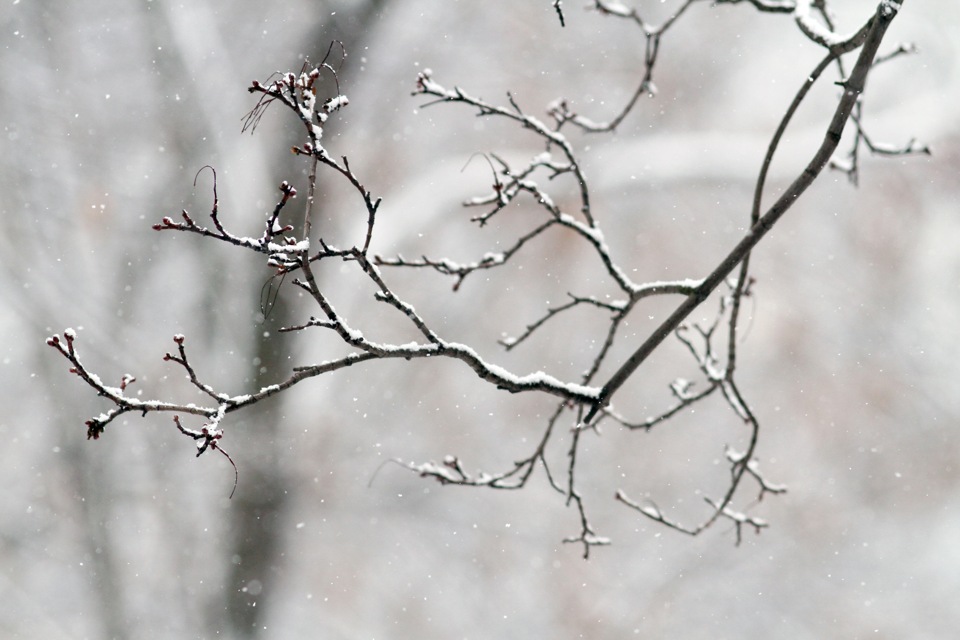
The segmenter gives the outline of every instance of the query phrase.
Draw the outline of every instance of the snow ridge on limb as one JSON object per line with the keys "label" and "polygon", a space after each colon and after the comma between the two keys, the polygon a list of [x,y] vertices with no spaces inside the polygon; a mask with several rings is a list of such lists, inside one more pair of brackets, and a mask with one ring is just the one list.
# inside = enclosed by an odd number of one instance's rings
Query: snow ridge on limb
{"label": "snow ridge on limb", "polygon": [[[417,76],[413,95],[430,99],[428,105],[452,104],[468,108],[479,117],[502,119],[538,140],[544,149],[525,162],[509,162],[495,153],[486,154],[492,173],[491,187],[463,204],[480,212],[471,219],[480,226],[525,207],[524,228],[513,240],[470,261],[424,255],[414,259],[370,254],[380,203],[344,155],[336,157],[323,145],[324,126],[350,103],[339,86],[338,67],[329,61],[335,45],[319,65],[304,63],[299,72],[278,73],[248,88],[259,99],[244,121],[243,131],[253,131],[271,104],[280,104],[303,125],[303,138],[290,149],[308,163],[304,221],[301,230],[280,222],[281,215],[298,194],[286,180],[279,185],[280,197],[257,236],[229,231],[219,209],[216,172],[211,166],[213,200],[208,227],[183,210],[179,220],[166,216],[153,229],[191,233],[259,253],[277,276],[291,275],[293,284],[316,305],[315,315],[281,330],[292,332],[320,330],[350,351],[335,360],[297,365],[283,379],[252,394],[233,395],[202,379],[188,358],[184,335],[173,336],[177,349],[163,357],[184,370],[191,384],[207,399],[203,405],[128,397],[124,392],[137,378],[125,373],[116,387],[105,383],[82,362],[75,347],[76,331],[68,330],[47,340],[71,365],[70,370],[112,406],[87,422],[88,438],[97,439],[114,419],[127,413],[171,412],[178,432],[194,440],[199,454],[216,449],[233,461],[220,447],[228,415],[316,376],[378,360],[446,357],[464,363],[479,379],[507,392],[544,394],[557,402],[527,455],[500,472],[469,471],[459,456],[447,455],[440,462],[398,462],[410,470],[441,483],[498,489],[520,489],[541,469],[550,487],[577,513],[578,530],[564,541],[580,545],[586,558],[593,547],[610,544],[591,524],[578,480],[583,439],[598,436],[604,420],[641,434],[719,394],[738,423],[745,426],[743,450],[724,450],[730,478],[715,497],[705,497],[705,513],[696,524],[681,524],[653,502],[638,502],[619,488],[614,499],[648,519],[693,536],[722,520],[733,523],[738,543],[744,528],[761,531],[768,523],[734,504],[746,479],[758,489],[757,499],[786,489],[763,478],[757,457],[760,423],[736,381],[739,319],[742,301],[755,294],[755,280],[749,270],[751,251],[828,165],[855,177],[859,148],[886,156],[930,152],[913,141],[901,148],[873,142],[864,129],[860,111],[867,75],[878,64],[912,51],[908,46],[878,56],[884,34],[903,3],[883,0],[865,24],[849,35],[840,35],[823,0],[716,0],[715,5],[748,2],[760,12],[791,15],[801,32],[826,55],[802,83],[771,141],[758,176],[747,234],[707,276],[638,283],[631,275],[634,271],[608,245],[574,135],[614,131],[636,107],[639,95],[655,95],[653,78],[661,41],[699,1],[683,0],[662,24],[653,25],[625,3],[595,0],[592,8],[602,16],[634,22],[646,46],[639,87],[613,117],[602,121],[579,113],[566,97],[549,103],[546,120],[532,114],[509,92],[503,104],[482,99],[459,87],[447,88],[426,69]],[[617,293],[611,298],[599,292],[568,292],[564,302],[547,306],[518,333],[499,342],[505,350],[520,348],[533,336],[577,308],[595,313],[602,328],[597,336],[581,336],[593,349],[582,375],[567,381],[543,371],[515,372],[479,355],[477,347],[447,339],[432,320],[399,295],[385,275],[391,268],[428,270],[453,279],[453,289],[464,295],[461,285],[471,274],[482,271],[494,274],[546,234],[564,234],[585,246]],[[812,85],[831,67],[837,70],[841,92],[819,149],[790,187],[765,211],[761,206],[767,169],[792,116]],[[682,345],[696,368],[696,380],[678,379],[668,385],[672,403],[659,413],[639,418],[623,415],[609,403],[647,357],[670,336]],[[416,339],[401,344],[384,341],[358,319],[343,315],[313,273],[317,263],[334,259],[357,271],[374,287],[373,304],[381,303],[410,327]],[[313,233],[310,213],[320,170],[337,176],[351,186],[367,224],[354,242],[340,248]],[[600,371],[613,369],[614,348],[630,316],[651,296],[681,296],[677,309],[605,380]],[[853,149],[845,160],[834,159],[846,123],[855,123]],[[716,312],[707,323],[689,323],[690,313],[708,299],[717,301]],[[576,196],[570,209],[552,186],[569,180]],[[546,451],[557,444],[566,452],[560,469]],[[200,428],[188,428],[179,418],[191,414],[205,421]],[[853,68],[846,72],[843,56],[858,52]],[[552,4],[564,24],[559,1]],[[531,209],[539,218],[529,223]]]}

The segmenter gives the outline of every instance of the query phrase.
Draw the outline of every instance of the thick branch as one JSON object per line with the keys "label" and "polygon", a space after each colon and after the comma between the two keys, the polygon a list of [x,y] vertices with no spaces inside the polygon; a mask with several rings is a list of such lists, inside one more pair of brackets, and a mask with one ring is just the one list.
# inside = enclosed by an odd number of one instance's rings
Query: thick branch
{"label": "thick branch", "polygon": [[702,285],[681,304],[627,360],[603,387],[597,401],[584,419],[589,423],[640,365],[681,323],[695,308],[699,306],[748,254],[813,182],[827,164],[838,145],[844,127],[865,85],[866,79],[880,44],[901,3],[892,3],[888,0],[881,0],[855,66],[844,86],[843,94],[819,148],[803,171],[773,205],[757,222],[740,242],[705,280]]}

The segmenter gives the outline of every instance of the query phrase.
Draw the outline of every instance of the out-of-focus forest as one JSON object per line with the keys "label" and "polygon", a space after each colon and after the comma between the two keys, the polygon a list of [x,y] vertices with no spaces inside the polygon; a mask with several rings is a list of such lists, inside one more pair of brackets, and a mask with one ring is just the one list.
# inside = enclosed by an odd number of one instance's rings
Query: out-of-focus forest
{"label": "out-of-focus forest", "polygon": [[[553,400],[497,392],[458,362],[376,362],[321,377],[226,420],[223,444],[240,470],[232,500],[233,470],[222,456],[201,456],[164,414],[116,421],[99,441],[86,441],[84,421],[107,408],[43,341],[73,326],[87,365],[115,385],[129,371],[145,395],[191,400],[182,372],[161,359],[175,333],[186,334],[198,373],[237,394],[254,390],[326,355],[333,339],[325,333],[280,334],[277,329],[315,312],[292,285],[281,286],[273,313],[261,315],[261,289],[272,273],[260,256],[184,234],[151,231],[151,225],[184,209],[204,219],[213,201],[207,164],[217,169],[221,219],[234,231],[257,236],[283,179],[303,189],[307,163],[288,152],[303,132],[280,108],[269,111],[254,135],[240,134],[251,81],[320,60],[334,39],[347,47],[338,80],[351,105],[332,118],[323,140],[383,199],[375,251],[474,260],[497,243],[497,229],[478,229],[459,202],[489,192],[492,175],[477,151],[527,158],[541,147],[515,127],[410,96],[417,72],[430,67],[438,80],[505,105],[507,90],[533,115],[561,95],[590,117],[609,118],[629,97],[640,77],[644,42],[637,26],[564,3],[565,28],[547,0],[196,2],[89,0],[79,3],[8,0],[0,9],[2,279],[0,421],[0,636],[7,638],[764,638],[953,637],[960,622],[960,451],[960,346],[960,221],[957,210],[960,8],[946,0],[905,3],[881,50],[914,41],[920,52],[886,63],[869,77],[862,122],[874,140],[899,145],[914,137],[933,148],[933,157],[863,158],[857,189],[840,172],[825,173],[756,251],[738,381],[763,424],[758,456],[766,476],[790,489],[747,508],[772,526],[737,545],[729,522],[692,539],[657,525],[612,500],[617,487],[650,499],[682,520],[697,520],[725,480],[724,445],[741,446],[743,427],[718,400],[644,434],[606,425],[581,448],[580,486],[594,527],[614,543],[582,560],[580,547],[561,543],[580,523],[542,477],[516,493],[439,486],[384,460],[426,461],[457,453],[469,469],[506,470],[538,438]],[[796,90],[822,56],[787,15],[762,14],[747,4],[717,5],[695,4],[664,37],[655,74],[658,96],[644,99],[613,135],[569,134],[582,159],[611,248],[639,281],[703,276],[742,235],[765,146]],[[595,316],[583,312],[506,355],[496,340],[517,333],[573,288],[602,287],[602,272],[559,234],[540,241],[510,269],[469,277],[458,292],[437,273],[386,271],[400,292],[451,336],[512,369],[576,377]],[[773,166],[770,194],[792,181],[821,139],[838,89],[823,81],[800,111]],[[670,406],[669,382],[697,370],[682,346],[668,341],[617,396],[618,407],[654,414]],[[361,234],[366,214],[346,183],[322,173],[316,229],[333,238]],[[338,308],[366,317],[370,293],[330,266],[320,274]],[[658,301],[621,339],[618,363],[674,304]],[[873,12],[875,1],[837,3],[839,31],[854,31]],[[679,3],[637,1],[641,13],[658,23]],[[557,185],[557,199],[576,202],[572,185]]]}

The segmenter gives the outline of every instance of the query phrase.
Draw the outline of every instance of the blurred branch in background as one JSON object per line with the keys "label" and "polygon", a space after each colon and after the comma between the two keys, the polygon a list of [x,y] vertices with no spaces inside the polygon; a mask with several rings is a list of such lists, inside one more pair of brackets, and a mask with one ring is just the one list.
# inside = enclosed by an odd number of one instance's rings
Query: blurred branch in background
{"label": "blurred branch in background", "polygon": [[[178,219],[167,216],[153,228],[200,236],[260,254],[276,276],[287,278],[317,308],[316,315],[287,324],[281,332],[302,333],[323,329],[348,350],[337,358],[294,367],[288,376],[249,393],[228,393],[203,379],[188,358],[183,334],[174,337],[178,352],[163,357],[183,368],[202,403],[146,400],[125,393],[134,376],[123,374],[118,387],[107,384],[81,361],[74,330],[50,337],[47,342],[71,363],[71,371],[112,405],[87,423],[88,438],[98,439],[115,419],[126,414],[173,413],[176,428],[197,441],[198,454],[221,447],[225,417],[288,390],[304,380],[374,360],[452,359],[468,366],[482,381],[512,393],[538,392],[554,398],[556,403],[530,453],[501,472],[468,472],[459,456],[449,455],[440,463],[399,463],[413,471],[446,484],[520,490],[540,468],[551,488],[578,511],[579,531],[565,541],[580,544],[585,558],[593,546],[610,544],[591,524],[578,482],[583,438],[598,435],[605,420],[638,432],[647,431],[719,393],[735,418],[746,426],[745,449],[724,452],[730,478],[715,498],[705,497],[706,513],[696,525],[681,524],[652,502],[643,505],[618,488],[616,499],[646,518],[689,535],[697,535],[721,519],[733,523],[739,543],[744,525],[759,532],[767,523],[734,504],[744,479],[753,480],[759,498],[786,490],[762,476],[756,455],[761,425],[735,380],[741,302],[754,293],[755,281],[748,269],[751,252],[833,159],[848,120],[855,120],[855,137],[847,161],[833,161],[855,180],[859,148],[889,156],[929,152],[913,142],[899,149],[871,142],[861,118],[862,96],[869,73],[879,63],[912,49],[902,47],[878,58],[881,42],[903,3],[883,0],[854,33],[839,34],[825,1],[750,1],[759,11],[792,15],[802,35],[826,52],[820,63],[803,79],[769,144],[758,178],[746,233],[706,276],[640,283],[631,277],[630,256],[615,256],[601,228],[605,213],[597,210],[578,146],[567,136],[571,130],[592,133],[616,131],[644,94],[654,95],[653,76],[661,42],[698,1],[686,0],[660,26],[651,26],[638,11],[619,3],[597,0],[593,7],[600,14],[636,23],[646,44],[639,86],[613,118],[602,122],[580,114],[570,99],[555,100],[547,109],[547,122],[531,114],[512,93],[502,105],[440,83],[428,68],[418,72],[414,95],[429,98],[428,104],[466,105],[480,118],[504,120],[538,141],[543,150],[520,165],[492,152],[488,157],[492,173],[490,191],[466,201],[465,206],[484,209],[472,218],[480,227],[529,207],[540,215],[503,250],[488,252],[470,263],[427,254],[434,250],[428,243],[421,258],[387,257],[371,254],[381,202],[345,155],[336,156],[327,149],[326,127],[348,104],[331,52],[318,64],[304,63],[299,71],[277,74],[248,88],[258,99],[243,128],[253,130],[271,104],[290,110],[304,127],[305,137],[291,150],[307,162],[307,186],[301,226],[279,222],[298,191],[287,181],[280,183],[280,198],[255,236],[228,229],[231,217],[220,210],[215,172],[209,228],[185,210]],[[453,278],[455,292],[471,274],[502,269],[540,237],[561,232],[586,247],[618,294],[569,292],[565,304],[549,306],[518,335],[500,341],[507,351],[517,348],[545,326],[558,323],[574,309],[593,310],[605,320],[598,334],[570,336],[570,340],[594,346],[581,377],[564,380],[542,371],[514,372],[480,355],[480,347],[448,339],[434,321],[398,292],[385,274],[385,268],[431,270]],[[832,66],[837,71],[839,94],[832,112],[824,115],[825,128],[822,143],[795,179],[764,212],[761,206],[768,168],[792,117],[814,83]],[[676,403],[656,416],[637,419],[623,415],[610,403],[648,356],[672,335],[694,360],[700,380],[676,379],[669,387]],[[330,262],[346,263],[372,288],[374,302],[405,324],[409,339],[404,342],[376,338],[380,321],[341,312],[315,270]],[[359,200],[364,225],[350,245],[338,246],[325,232],[313,237],[320,174],[340,179]],[[662,296],[682,296],[682,302],[618,368],[614,347],[623,341],[623,328],[646,300]],[[710,298],[719,301],[715,317],[707,324],[688,321],[692,312]],[[563,471],[553,468],[545,452],[568,433]],[[577,205],[571,212],[554,193],[565,179],[572,182]],[[198,430],[182,426],[179,415],[195,415],[206,421]],[[848,72],[844,63],[846,55],[855,59]],[[533,289],[534,284],[520,281],[516,286]],[[564,23],[559,1],[553,6]]]}

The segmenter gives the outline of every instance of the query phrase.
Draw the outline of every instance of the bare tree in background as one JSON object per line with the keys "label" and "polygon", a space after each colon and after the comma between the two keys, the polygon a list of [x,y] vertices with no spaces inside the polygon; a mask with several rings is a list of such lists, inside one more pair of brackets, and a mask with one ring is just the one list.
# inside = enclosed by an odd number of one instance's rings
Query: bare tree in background
{"label": "bare tree in background", "polygon": [[[570,133],[594,134],[615,131],[643,96],[656,93],[653,80],[661,42],[698,0],[684,0],[668,20],[656,26],[622,3],[595,0],[592,6],[600,14],[635,23],[646,46],[638,84],[621,111],[603,122],[582,113],[572,100],[559,99],[548,106],[546,120],[534,116],[509,93],[503,103],[484,100],[423,70],[416,77],[414,94],[429,105],[460,104],[480,117],[507,120],[542,143],[543,151],[520,165],[492,152],[486,158],[491,170],[490,189],[464,202],[478,212],[472,219],[480,226],[513,214],[521,202],[539,211],[540,218],[504,248],[462,263],[436,254],[428,243],[419,258],[373,254],[380,198],[347,156],[329,152],[322,137],[330,121],[348,104],[338,73],[344,53],[334,46],[321,63],[252,83],[248,90],[259,98],[243,128],[252,131],[272,104],[291,111],[304,127],[305,137],[292,150],[306,161],[309,173],[305,188],[282,182],[276,204],[255,236],[232,231],[219,208],[215,170],[211,169],[213,203],[208,223],[185,211],[179,218],[165,217],[153,229],[196,234],[262,254],[275,274],[265,287],[264,313],[269,314],[275,296],[286,295],[280,284],[299,288],[316,307],[315,314],[287,325],[283,332],[321,332],[348,347],[346,354],[320,363],[297,365],[287,377],[250,394],[234,395],[204,381],[199,365],[188,358],[189,338],[175,335],[173,349],[163,357],[183,370],[204,401],[200,403],[143,399],[128,393],[134,375],[117,376],[119,386],[110,385],[81,362],[73,329],[47,339],[71,363],[71,370],[111,404],[107,411],[87,421],[87,438],[98,439],[110,422],[128,413],[172,412],[175,428],[198,444],[198,454],[215,450],[234,462],[221,446],[227,414],[248,408],[307,379],[369,361],[447,357],[462,362],[482,380],[510,393],[545,393],[557,402],[528,454],[497,472],[471,472],[458,455],[448,455],[441,462],[399,463],[421,475],[448,484],[507,489],[522,489],[538,468],[561,499],[576,507],[580,529],[565,541],[581,544],[585,558],[593,546],[610,544],[592,527],[577,483],[582,442],[606,422],[645,432],[717,394],[746,429],[743,449],[726,448],[729,481],[707,498],[703,519],[693,524],[683,523],[649,501],[638,501],[619,489],[615,499],[642,516],[680,532],[697,535],[721,519],[733,523],[738,543],[744,527],[758,531],[767,523],[734,502],[745,481],[752,483],[757,498],[786,490],[762,476],[756,457],[761,425],[736,380],[741,307],[752,292],[750,253],[829,164],[857,181],[861,149],[890,156],[929,152],[912,142],[896,148],[872,142],[860,117],[867,75],[879,64],[913,49],[904,45],[881,53],[881,42],[903,2],[883,0],[857,30],[845,36],[838,31],[825,0],[747,0],[760,12],[788,15],[823,57],[804,79],[770,140],[755,185],[746,234],[707,275],[667,281],[639,282],[630,277],[629,257],[614,255],[603,234],[602,217],[591,197],[590,180]],[[614,298],[599,292],[571,291],[566,302],[545,308],[535,320],[507,318],[527,328],[500,343],[505,350],[519,349],[545,325],[558,323],[574,309],[591,309],[603,323],[598,333],[571,338],[594,347],[584,372],[577,379],[563,380],[544,372],[513,372],[481,356],[477,347],[450,340],[391,285],[391,269],[434,271],[452,278],[454,292],[474,273],[496,270],[509,263],[533,241],[549,233],[564,233],[586,246],[618,293]],[[839,95],[832,113],[825,114],[822,143],[793,182],[769,204],[763,204],[768,169],[793,116],[813,85],[828,72],[835,74]],[[696,381],[677,379],[669,385],[675,402],[656,416],[636,418],[619,412],[612,402],[640,365],[671,335],[688,351],[698,372]],[[320,264],[343,261],[371,286],[373,303],[404,323],[410,339],[388,342],[377,334],[386,315],[378,309],[361,318],[341,314],[316,275]],[[324,173],[345,182],[355,194],[366,225],[354,241],[343,247],[315,229],[318,177]],[[680,298],[677,308],[622,362],[611,362],[625,325],[655,295]],[[554,194],[564,180],[573,185],[577,205],[568,211]],[[691,312],[710,300],[716,307],[712,322],[690,323]],[[560,441],[566,453],[563,469],[548,461],[547,447]],[[296,225],[284,222],[295,198],[306,202]],[[837,155],[842,132],[849,125],[854,135],[847,152]],[[566,21],[560,1],[551,3],[561,23]],[[193,427],[186,416],[197,416],[203,424]],[[716,0],[714,4],[734,4],[742,0]]]}

